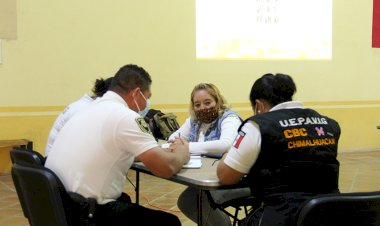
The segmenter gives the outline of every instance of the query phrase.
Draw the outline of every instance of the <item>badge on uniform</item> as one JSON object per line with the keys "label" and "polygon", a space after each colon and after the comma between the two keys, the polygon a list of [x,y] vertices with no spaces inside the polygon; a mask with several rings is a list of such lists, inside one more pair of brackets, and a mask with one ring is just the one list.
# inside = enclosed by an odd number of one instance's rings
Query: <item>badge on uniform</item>
{"label": "badge on uniform", "polygon": [[140,128],[142,132],[151,134],[152,136],[152,133],[149,127],[149,126],[144,119],[145,118],[139,117],[138,117],[135,119],[137,124]]}
{"label": "badge on uniform", "polygon": [[238,135],[233,144],[233,145],[236,149],[239,148],[240,144],[245,136],[246,134],[245,132],[241,131],[239,131]]}

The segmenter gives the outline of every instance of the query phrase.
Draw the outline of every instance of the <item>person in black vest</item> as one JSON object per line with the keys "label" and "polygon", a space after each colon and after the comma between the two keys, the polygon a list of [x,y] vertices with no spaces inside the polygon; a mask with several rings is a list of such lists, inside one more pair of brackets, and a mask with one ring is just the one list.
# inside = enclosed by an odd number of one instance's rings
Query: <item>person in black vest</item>
{"label": "person in black vest", "polygon": [[338,186],[339,164],[337,157],[338,142],[340,135],[340,126],[336,121],[320,114],[314,110],[301,107],[303,103],[291,100],[296,90],[296,85],[290,76],[283,74],[265,74],[253,84],[250,94],[250,101],[255,115],[244,121],[240,127],[238,135],[232,147],[218,164],[217,174],[222,184],[249,183],[252,193],[261,200],[261,207],[253,211],[245,220],[245,225],[294,225],[295,216],[299,208],[305,200],[319,194],[334,193],[339,192]]}

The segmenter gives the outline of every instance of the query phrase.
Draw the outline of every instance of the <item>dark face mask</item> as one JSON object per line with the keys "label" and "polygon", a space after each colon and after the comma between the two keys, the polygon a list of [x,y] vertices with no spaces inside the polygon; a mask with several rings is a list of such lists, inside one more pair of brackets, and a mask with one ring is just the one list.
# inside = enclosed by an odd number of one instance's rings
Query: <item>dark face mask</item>
{"label": "dark face mask", "polygon": [[218,109],[216,107],[212,107],[212,108],[195,111],[195,115],[197,119],[198,120],[204,123],[210,123],[215,120],[218,116]]}

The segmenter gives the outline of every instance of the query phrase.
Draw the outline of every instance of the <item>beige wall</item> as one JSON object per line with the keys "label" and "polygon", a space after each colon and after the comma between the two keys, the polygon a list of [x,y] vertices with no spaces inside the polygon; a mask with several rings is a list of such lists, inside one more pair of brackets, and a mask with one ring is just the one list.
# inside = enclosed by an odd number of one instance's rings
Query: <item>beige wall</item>
{"label": "beige wall", "polygon": [[380,93],[378,89],[380,82],[380,50],[371,48],[372,1],[346,0],[334,0],[333,11],[333,59],[324,61],[246,60],[242,61],[236,60],[215,61],[195,59],[195,0],[141,0],[137,1],[125,0],[80,0],[51,1],[41,0],[17,0],[17,40],[2,40],[2,50],[3,62],[0,66],[0,139],[28,138],[34,141],[36,150],[43,152],[48,132],[57,114],[69,103],[79,98],[86,92],[90,92],[93,82],[96,78],[111,76],[123,65],[129,63],[139,64],[149,71],[153,79],[153,106],[178,115],[181,123],[187,116],[187,106],[190,92],[193,86],[200,82],[211,82],[217,85],[231,104],[244,117],[248,117],[251,113],[248,101],[249,90],[254,80],[266,72],[280,72],[292,75],[298,86],[297,99],[314,108],[338,120],[342,127],[342,137],[339,151],[359,151],[380,148],[380,131],[375,128],[380,122]]}

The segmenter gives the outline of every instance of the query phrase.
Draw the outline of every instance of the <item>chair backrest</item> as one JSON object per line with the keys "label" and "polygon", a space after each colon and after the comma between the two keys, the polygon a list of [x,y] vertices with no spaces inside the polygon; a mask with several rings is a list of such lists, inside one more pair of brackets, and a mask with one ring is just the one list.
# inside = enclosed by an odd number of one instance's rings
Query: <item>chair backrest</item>
{"label": "chair backrest", "polygon": [[300,210],[297,217],[297,226],[338,226],[342,225],[347,226],[376,225],[380,225],[380,191],[375,192],[346,193],[323,195],[315,197],[307,201]]}
{"label": "chair backrest", "polygon": [[28,218],[31,226],[41,226],[45,225],[54,226],[67,226],[68,224],[65,213],[64,202],[64,195],[67,193],[59,179],[50,169],[43,167],[32,167],[15,163],[12,167],[12,175],[18,194],[20,190],[21,195],[20,200],[22,199],[27,212]]}
{"label": "chair backrest", "polygon": [[33,150],[29,150],[20,148],[15,148],[10,151],[10,154],[12,163],[16,163],[22,165],[30,165],[43,166],[45,162],[45,158],[38,152]]}
{"label": "chair backrest", "polygon": [[[33,150],[29,150],[22,148],[14,148],[10,151],[10,155],[12,163],[14,164],[16,163],[20,165],[35,167],[40,167],[44,165],[45,160],[43,156],[38,152]],[[24,202],[25,198],[24,200],[23,194],[21,188],[23,187],[19,184],[18,180],[13,180],[20,202],[23,212],[24,216],[29,219],[28,211],[25,203]]]}

